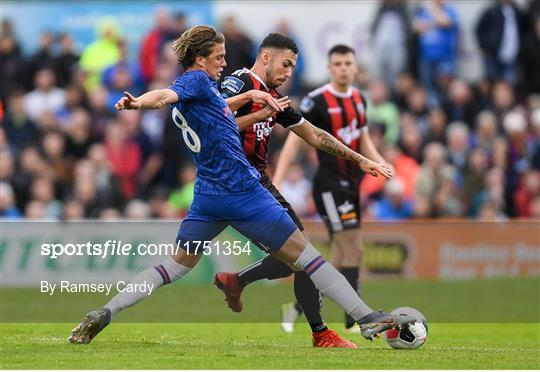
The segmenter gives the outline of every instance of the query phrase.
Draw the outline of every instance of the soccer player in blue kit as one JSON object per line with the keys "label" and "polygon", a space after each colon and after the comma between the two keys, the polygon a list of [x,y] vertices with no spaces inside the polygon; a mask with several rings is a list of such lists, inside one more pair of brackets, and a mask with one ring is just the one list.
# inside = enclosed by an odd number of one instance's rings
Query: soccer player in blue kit
{"label": "soccer player in blue kit", "polygon": [[[241,146],[238,126],[232,112],[250,101],[271,106],[274,110],[281,111],[288,105],[288,100],[277,100],[267,93],[252,91],[224,100],[217,89],[217,82],[225,65],[224,36],[209,26],[197,26],[186,31],[173,44],[173,51],[186,71],[167,89],[153,90],[135,98],[128,93],[117,102],[116,109],[158,109],[168,104],[174,105],[172,113],[175,124],[182,130],[182,135],[194,157],[197,169],[193,204],[180,226],[176,241],[183,247],[196,247],[199,241],[210,242],[229,225],[249,238],[262,244],[277,258],[306,272],[321,293],[335,302],[360,325],[364,338],[372,339],[384,331],[417,321],[413,317],[373,311],[357,294],[342,275],[330,264],[325,261],[317,250],[299,230],[284,208],[259,182],[259,173],[248,162]],[[130,283],[139,291],[118,293],[101,309],[88,312],[81,323],[74,328],[68,340],[73,343],[90,343],[95,336],[109,324],[117,313],[149,296],[150,288],[157,288],[175,281],[188,274],[200,259],[202,253],[181,249],[157,266],[149,268],[136,275]],[[330,135],[321,134],[320,140],[328,152],[357,162],[364,172],[389,178],[391,174],[388,168],[353,152]]]}

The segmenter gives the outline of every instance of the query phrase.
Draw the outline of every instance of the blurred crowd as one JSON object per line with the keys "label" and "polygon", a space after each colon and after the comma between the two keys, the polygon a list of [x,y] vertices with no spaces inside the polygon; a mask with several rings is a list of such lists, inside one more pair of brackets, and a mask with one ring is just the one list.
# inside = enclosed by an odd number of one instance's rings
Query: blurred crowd
{"label": "blurred crowd", "polygon": [[[369,65],[360,66],[355,84],[368,98],[369,133],[380,152],[396,168],[396,177],[388,182],[366,175],[360,189],[365,219],[391,220],[417,218],[473,218],[485,221],[498,221],[510,218],[540,218],[540,0],[534,0],[519,8],[510,0],[487,2],[475,26],[475,40],[483,55],[483,77],[477,81],[466,81],[459,72],[460,18],[451,1],[433,0],[418,6],[401,0],[381,1],[372,24],[370,38],[373,57]],[[130,58],[121,28],[113,17],[100,20],[96,40],[77,51],[70,33],[54,34],[45,30],[39,37],[39,49],[24,55],[13,30],[13,20],[3,19],[0,41],[1,68],[0,77],[0,217],[64,220],[88,218],[107,219],[182,218],[192,202],[195,171],[190,155],[172,121],[169,108],[153,111],[114,111],[114,104],[125,90],[137,95],[147,90],[166,87],[182,72],[169,46],[189,25],[185,14],[171,14],[166,8],[157,8],[154,24],[141,41],[137,58]],[[318,164],[314,151],[306,146],[279,188],[302,218],[317,218],[311,195],[311,178]],[[241,29],[233,15],[222,20],[218,28],[225,34],[228,65],[223,75],[253,64],[257,45],[247,31]],[[295,103],[314,87],[303,82],[304,62],[301,54],[294,76],[281,91],[295,98]],[[270,172],[274,167],[287,131],[276,125],[270,149]],[[296,39],[289,21],[280,20],[274,30]]]}

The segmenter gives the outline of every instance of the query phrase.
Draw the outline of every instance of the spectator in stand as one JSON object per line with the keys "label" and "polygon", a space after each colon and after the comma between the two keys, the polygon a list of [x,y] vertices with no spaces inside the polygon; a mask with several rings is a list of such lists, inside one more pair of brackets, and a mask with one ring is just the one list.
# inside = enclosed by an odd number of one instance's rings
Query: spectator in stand
{"label": "spectator in stand", "polygon": [[51,172],[50,167],[41,155],[37,147],[33,146],[26,146],[21,152],[19,157],[18,168],[11,178],[10,182],[14,189],[16,197],[17,206],[22,210],[24,209],[24,205],[30,200],[30,187],[33,179],[39,177],[47,177]]}
{"label": "spectator in stand", "polygon": [[9,97],[7,111],[3,121],[2,122],[2,127],[9,143],[19,149],[23,147],[24,145],[38,142],[40,133],[35,124],[28,116],[25,112],[24,107],[24,95],[20,90],[12,93]]}
{"label": "spectator in stand", "polygon": [[38,202],[42,204],[43,210],[43,217],[48,218],[56,219],[61,217],[62,211],[62,203],[56,199],[55,194],[53,181],[47,177],[40,177],[33,181],[31,189],[31,193],[33,200]]}
{"label": "spectator in stand", "polygon": [[478,220],[482,222],[504,222],[509,218],[505,215],[500,207],[495,200],[487,199],[483,203],[480,208],[478,215]]}
{"label": "spectator in stand", "polygon": [[540,197],[536,197],[531,201],[530,208],[530,218],[533,219],[539,220],[540,218]]}
{"label": "spectator in stand", "polygon": [[443,145],[436,143],[430,143],[425,147],[424,154],[424,159],[418,177],[416,186],[415,197],[425,198],[430,201],[430,215],[433,217],[450,216],[454,216],[459,214],[461,206],[456,194],[454,183],[456,173],[455,168],[446,162],[446,150]]}
{"label": "spectator in stand", "polygon": [[221,76],[227,76],[231,74],[235,71],[242,68],[252,66],[254,61],[254,55],[255,47],[253,43],[246,33],[242,31],[238,25],[235,17],[231,15],[226,17],[222,22],[221,31],[225,37],[225,46],[227,53],[227,66],[225,66]]}
{"label": "spectator in stand", "polygon": [[95,41],[88,45],[82,52],[79,64],[81,69],[86,73],[86,78],[84,83],[87,91],[91,92],[99,85],[102,80],[102,73],[106,68],[115,64],[121,59],[121,51],[119,45],[120,36],[121,32],[118,23],[114,17],[105,17],[98,22],[96,33],[97,37]]}
{"label": "spectator in stand", "polygon": [[67,221],[73,221],[80,220],[85,218],[85,209],[83,204],[79,200],[73,199],[69,199],[64,205],[63,215],[63,219]]}
{"label": "spectator in stand", "polygon": [[466,123],[470,130],[474,128],[475,119],[478,111],[475,101],[469,86],[464,80],[456,79],[450,83],[448,100],[443,104],[444,110],[449,122],[460,121]]}
{"label": "spectator in stand", "polygon": [[18,219],[22,217],[20,210],[15,206],[14,197],[14,193],[11,185],[5,182],[0,182],[0,220],[9,219]]}
{"label": "spectator in stand", "polygon": [[58,35],[59,50],[58,54],[54,57],[53,64],[53,68],[55,72],[57,80],[57,85],[62,88],[66,87],[70,83],[75,70],[78,68],[79,55],[75,50],[73,39],[69,33],[65,32]]}
{"label": "spectator in stand", "polygon": [[446,134],[447,118],[443,110],[437,108],[429,111],[427,121],[427,131],[423,135],[423,143],[434,142],[438,142],[442,144],[446,144]]}
{"label": "spectator in stand", "polygon": [[175,209],[169,204],[168,200],[169,196],[169,192],[167,188],[162,186],[157,186],[151,188],[148,194],[147,202],[150,208],[151,212],[151,218],[177,218],[178,215]]}
{"label": "spectator in stand", "polygon": [[114,177],[110,168],[108,161],[105,146],[101,143],[96,143],[91,146],[88,152],[88,160],[89,160],[93,170],[93,176],[97,190],[97,196],[100,205],[107,206],[112,206],[120,209],[123,205],[123,199],[118,179]]}
{"label": "spectator in stand", "polygon": [[488,163],[492,166],[504,169],[506,161],[506,141],[504,137],[498,134],[496,117],[492,111],[485,110],[477,115],[475,133],[472,134],[471,139],[471,147],[481,147],[486,151],[488,158]]}
{"label": "spectator in stand", "polygon": [[129,139],[135,143],[140,150],[140,169],[137,176],[137,194],[142,197],[149,188],[157,179],[159,171],[163,163],[163,157],[159,150],[152,141],[145,131],[141,130],[141,118],[140,111],[128,110],[124,110],[119,113],[119,120],[126,131]]}
{"label": "spectator in stand", "polygon": [[516,191],[514,199],[516,213],[516,217],[523,218],[527,218],[531,217],[531,204],[535,199],[540,197],[540,172],[538,171],[530,170],[521,177],[521,182]]}
{"label": "spectator in stand", "polygon": [[42,124],[42,115],[46,112],[53,113],[59,110],[65,105],[66,99],[64,90],[55,86],[55,76],[53,71],[49,68],[45,68],[40,70],[36,73],[34,81],[35,89],[25,95],[24,100],[24,109],[27,116],[33,121],[38,124]]}
{"label": "spectator in stand", "polygon": [[478,43],[484,55],[485,73],[489,80],[494,81],[502,79],[513,85],[517,82],[517,62],[524,25],[523,17],[519,9],[512,0],[498,0],[496,4],[486,9],[481,16],[476,28],[476,35]]}
{"label": "spectator in stand", "polygon": [[374,58],[375,76],[379,79],[383,79],[388,87],[393,88],[399,74],[405,71],[408,58],[408,47],[411,30],[411,26],[406,7],[405,1],[399,0],[383,0],[380,4],[371,29],[372,44],[374,53]]}
{"label": "spectator in stand", "polygon": [[399,146],[402,152],[406,155],[414,159],[419,163],[422,161],[423,151],[423,146],[421,133],[417,124],[416,124],[414,116],[407,114],[403,114],[401,117],[400,131]]}
{"label": "spectator in stand", "polygon": [[192,203],[194,195],[194,185],[196,173],[196,170],[193,164],[188,164],[181,169],[178,173],[179,180],[180,184],[180,188],[174,191],[170,194],[168,202],[177,212],[181,217],[187,216],[187,212]]}
{"label": "spectator in stand", "polygon": [[91,117],[92,129],[92,137],[95,138],[104,138],[103,137],[107,123],[116,115],[108,109],[107,104],[110,95],[107,89],[102,86],[97,86],[89,96],[89,110]]}
{"label": "spectator in stand", "polygon": [[291,205],[293,209],[298,215],[300,218],[304,218],[312,216],[316,214],[315,207],[311,194],[311,183],[305,176],[303,169],[297,164],[293,163],[289,168],[284,179],[281,183],[280,191],[283,196]]}
{"label": "spectator in stand", "polygon": [[367,111],[367,118],[370,123],[376,122],[385,126],[385,134],[384,139],[387,144],[396,144],[399,136],[399,112],[395,104],[388,100],[388,92],[387,85],[381,80],[374,80],[369,85],[369,103]]}
{"label": "spectator in stand", "polygon": [[[403,187],[403,196],[407,199],[413,200],[415,187],[420,167],[414,159],[403,154],[397,146],[389,145],[382,151],[383,157],[387,162],[393,166],[395,170],[394,175],[395,178],[399,179]],[[365,198],[368,197],[376,197],[377,194],[380,194],[383,189],[385,184],[385,180],[379,177],[374,177],[370,175],[365,175],[361,184],[361,197]]]}
{"label": "spectator in stand", "polygon": [[66,157],[65,148],[65,142],[66,144],[65,136],[59,131],[51,130],[44,135],[42,143],[42,152],[46,161],[50,167],[50,177],[52,177],[55,182],[55,186],[58,191],[59,196],[68,188],[69,184],[72,180],[72,173],[73,159]]}
{"label": "spectator in stand", "polygon": [[84,89],[74,84],[70,84],[65,87],[65,105],[61,109],[54,113],[60,127],[65,128],[69,125],[69,121],[74,110],[78,108],[84,108],[88,109],[88,104],[87,97],[86,93]]}
{"label": "spectator in stand", "polygon": [[34,82],[36,74],[41,70],[46,69],[54,69],[54,59],[53,50],[55,37],[51,31],[42,31],[39,37],[39,46],[37,51],[32,55],[27,63],[26,72],[26,82],[25,87],[30,90]]}
{"label": "spectator in stand", "polygon": [[540,61],[540,11],[533,15],[533,23],[531,27],[531,32],[526,36],[522,50],[523,56],[522,60],[523,62],[523,75],[524,77],[523,82],[525,93],[530,94],[540,94],[540,70],[538,67],[538,61]]}
{"label": "spectator in stand", "polygon": [[111,121],[106,129],[105,136],[105,146],[107,157],[113,174],[119,179],[123,196],[127,199],[134,197],[136,192],[136,186],[137,174],[141,165],[141,152],[139,146],[132,140],[128,136],[127,130],[117,121]]}
{"label": "spectator in stand", "polygon": [[484,180],[489,169],[488,158],[485,148],[479,147],[475,147],[469,154],[467,161],[467,166],[464,172],[463,181],[463,185],[461,191],[461,199],[468,216],[473,216],[472,203],[474,197],[482,191],[484,184]]}
{"label": "spectator in stand", "polygon": [[87,154],[89,148],[94,141],[91,137],[91,119],[88,111],[83,108],[76,108],[71,114],[68,122],[68,126],[63,130],[67,136],[66,139],[66,155],[71,156],[78,160],[83,159]]}
{"label": "spectator in stand", "polygon": [[527,142],[527,124],[525,119],[522,114],[516,111],[512,111],[505,116],[504,121],[504,126],[505,134],[507,139],[505,176],[506,180],[505,199],[506,207],[505,211],[508,216],[514,217],[516,213],[514,202],[514,197],[520,181],[521,177],[529,168]]}
{"label": "spectator in stand", "polygon": [[46,219],[53,220],[55,219],[46,215],[46,210],[45,205],[43,202],[36,200],[32,200],[27,203],[25,207],[24,214],[25,218],[31,220],[42,220]]}
{"label": "spectator in stand", "polygon": [[26,76],[21,49],[13,34],[12,23],[8,20],[2,20],[0,36],[0,59],[2,62],[2,67],[0,70],[0,80],[3,84],[0,84],[0,101],[5,102],[11,92],[21,89],[25,82]]}
{"label": "spectator in stand", "polygon": [[[166,38],[166,42],[171,42],[175,40],[181,36],[188,28],[185,14],[182,12],[176,12],[172,18],[171,29]],[[162,48],[162,52],[163,50],[165,48]]]}
{"label": "spectator in stand", "polygon": [[103,71],[102,80],[103,85],[108,89],[109,93],[108,109],[114,112],[114,105],[119,97],[123,95],[123,92],[128,91],[132,92],[137,95],[140,94],[144,86],[144,83],[140,71],[139,66],[129,62],[128,57],[127,45],[124,41],[120,41],[119,46],[121,54],[120,60],[115,64],[108,67]]}
{"label": "spectator in stand", "polygon": [[147,203],[139,199],[134,199],[129,202],[126,206],[124,213],[126,218],[132,220],[145,220],[151,217],[151,209]]}
{"label": "spectator in stand", "polygon": [[481,208],[488,200],[494,203],[497,210],[503,210],[505,205],[505,185],[504,170],[500,168],[492,168],[487,171],[484,180],[482,190],[479,192],[470,200],[469,209],[471,216],[478,217]]}
{"label": "spectator in stand", "polygon": [[495,83],[492,90],[492,105],[491,109],[495,114],[497,118],[498,129],[501,134],[503,131],[503,120],[506,115],[515,108],[515,94],[513,89],[510,84],[504,81],[500,81]]}
{"label": "spectator in stand", "polygon": [[167,8],[163,7],[158,7],[154,16],[154,27],[143,37],[139,53],[139,64],[144,81],[148,84],[154,79],[156,71],[160,63],[160,58],[163,45],[169,40],[169,35],[172,31],[173,25],[172,26],[173,21]]}
{"label": "spectator in stand", "polygon": [[427,5],[420,8],[414,18],[414,29],[419,35],[419,73],[422,83],[427,89],[430,107],[439,104],[440,93],[437,86],[438,75],[442,73],[449,73],[454,74],[457,54],[458,30],[458,16],[456,10],[444,0],[432,0]]}
{"label": "spectator in stand", "polygon": [[97,188],[95,180],[95,172],[90,161],[88,160],[82,160],[76,163],[74,175],[75,174],[73,186],[70,195],[70,199],[75,199],[82,204],[84,211],[84,216],[87,218],[96,218],[99,214],[100,210],[104,207],[99,199],[97,192]]}
{"label": "spectator in stand", "polygon": [[398,108],[401,113],[407,110],[407,96],[409,92],[413,90],[416,84],[415,80],[410,73],[403,73],[398,76],[393,93],[392,102],[394,102]]}
{"label": "spectator in stand", "polygon": [[529,142],[529,150],[530,164],[532,168],[540,171],[540,107],[535,109],[531,115],[531,123],[533,131],[532,135]]}
{"label": "spectator in stand", "polygon": [[399,178],[394,178],[387,182],[384,188],[384,196],[374,207],[374,215],[379,220],[387,221],[408,219],[412,217],[413,213],[413,205],[412,201],[404,197],[404,186]]}
{"label": "spectator in stand", "polygon": [[103,221],[112,222],[114,222],[120,220],[121,216],[121,214],[119,210],[115,208],[106,208],[102,210],[101,210],[99,214],[99,219]]}
{"label": "spectator in stand", "polygon": [[469,148],[469,130],[466,124],[462,122],[454,122],[449,125],[447,129],[447,153],[450,164],[453,165],[457,172],[459,177],[462,175],[465,169],[467,161]]}
{"label": "spectator in stand", "polygon": [[407,95],[407,111],[414,116],[416,122],[421,132],[426,132],[428,124],[427,123],[429,110],[428,109],[428,98],[426,92],[424,88],[420,86],[415,86]]}

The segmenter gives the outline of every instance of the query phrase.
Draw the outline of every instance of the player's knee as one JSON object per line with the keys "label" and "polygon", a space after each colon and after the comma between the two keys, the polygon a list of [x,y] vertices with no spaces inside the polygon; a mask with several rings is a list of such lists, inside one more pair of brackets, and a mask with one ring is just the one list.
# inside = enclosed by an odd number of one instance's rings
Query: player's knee
{"label": "player's knee", "polygon": [[273,253],[274,256],[288,263],[293,264],[302,253],[304,249],[309,242],[302,233],[297,229],[289,238],[279,250]]}

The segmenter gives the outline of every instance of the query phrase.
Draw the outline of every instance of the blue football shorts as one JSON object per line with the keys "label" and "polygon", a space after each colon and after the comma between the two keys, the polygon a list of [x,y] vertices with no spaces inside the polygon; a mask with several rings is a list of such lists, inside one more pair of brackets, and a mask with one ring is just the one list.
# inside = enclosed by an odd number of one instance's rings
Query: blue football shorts
{"label": "blue football shorts", "polygon": [[248,238],[261,244],[270,251],[278,251],[298,227],[291,218],[286,210],[272,195],[266,188],[259,184],[254,189],[246,192],[226,195],[213,195],[195,194],[194,199],[187,216],[180,225],[176,241],[183,248],[196,246],[203,242],[209,242],[222,232],[229,225]]}

